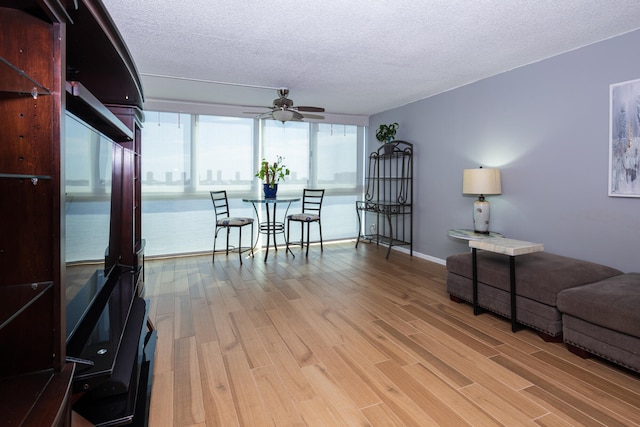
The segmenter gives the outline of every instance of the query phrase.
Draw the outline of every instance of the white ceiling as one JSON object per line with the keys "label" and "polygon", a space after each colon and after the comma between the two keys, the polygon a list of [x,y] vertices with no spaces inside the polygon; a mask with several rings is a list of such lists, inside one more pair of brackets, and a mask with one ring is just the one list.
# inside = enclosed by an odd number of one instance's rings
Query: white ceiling
{"label": "white ceiling", "polygon": [[262,0],[103,0],[129,48],[141,74],[146,98],[250,106],[270,106],[277,96],[276,87],[288,87],[295,105],[322,106],[329,113],[367,116],[421,99],[527,64],[640,28],[640,2],[636,0],[320,0],[313,1]]}

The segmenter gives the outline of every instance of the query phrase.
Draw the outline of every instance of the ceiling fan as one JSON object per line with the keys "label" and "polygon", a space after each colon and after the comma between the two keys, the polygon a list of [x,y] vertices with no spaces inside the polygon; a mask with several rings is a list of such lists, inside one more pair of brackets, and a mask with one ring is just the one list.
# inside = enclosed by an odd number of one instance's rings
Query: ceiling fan
{"label": "ceiling fan", "polygon": [[278,98],[273,100],[273,106],[269,107],[271,111],[263,113],[246,113],[249,114],[258,114],[257,119],[272,119],[280,121],[283,123],[287,121],[301,121],[305,118],[318,119],[324,119],[324,116],[309,114],[306,112],[323,112],[326,110],[321,107],[299,106],[294,106],[293,100],[288,98],[289,88],[277,88]]}

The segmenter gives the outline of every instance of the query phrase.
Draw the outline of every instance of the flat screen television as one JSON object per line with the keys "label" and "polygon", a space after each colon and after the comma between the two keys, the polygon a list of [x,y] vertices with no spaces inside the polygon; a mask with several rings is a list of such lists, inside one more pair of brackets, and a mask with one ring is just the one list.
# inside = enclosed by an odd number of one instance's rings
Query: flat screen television
{"label": "flat screen television", "polygon": [[[108,257],[112,205],[113,167],[114,157],[121,147],[68,111],[65,116],[64,155],[64,179],[65,203],[64,207],[65,235],[64,253],[65,261],[65,283],[67,306],[67,339],[72,335],[85,313],[104,286],[116,262]],[[76,307],[68,307],[72,300]]]}

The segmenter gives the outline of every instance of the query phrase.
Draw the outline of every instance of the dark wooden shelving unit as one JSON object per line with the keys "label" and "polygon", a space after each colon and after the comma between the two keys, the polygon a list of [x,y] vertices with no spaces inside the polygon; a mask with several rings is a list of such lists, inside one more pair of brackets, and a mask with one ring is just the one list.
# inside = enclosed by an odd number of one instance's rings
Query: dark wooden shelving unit
{"label": "dark wooden shelving unit", "polygon": [[[146,425],[151,385],[156,334],[147,318],[148,304],[144,299],[144,241],[141,236],[140,153],[143,99],[142,86],[133,60],[110,16],[100,0],[0,0],[0,27],[3,33],[0,48],[0,149],[0,269],[0,425],[21,426],[71,426],[71,413],[76,410],[95,425]],[[106,136],[114,145],[109,239],[104,261],[105,282],[90,306],[80,308],[84,314],[71,336],[67,336],[67,312],[73,301],[66,298],[68,276],[65,252],[65,116],[68,112]],[[100,372],[88,389],[105,389],[119,381],[126,392],[105,391],[104,400],[84,387],[83,374],[89,361],[68,362],[68,346],[72,341],[79,354],[86,345],[77,335],[94,328],[98,314],[109,310],[109,318],[117,311],[110,307],[119,307],[120,321],[112,332],[115,363]],[[120,401],[127,401],[128,411],[116,413],[113,405]]]}

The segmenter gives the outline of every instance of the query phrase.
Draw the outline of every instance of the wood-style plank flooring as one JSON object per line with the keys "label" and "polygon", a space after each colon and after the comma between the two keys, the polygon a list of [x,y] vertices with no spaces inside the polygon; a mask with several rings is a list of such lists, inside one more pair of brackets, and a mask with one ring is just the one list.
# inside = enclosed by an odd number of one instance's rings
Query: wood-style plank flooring
{"label": "wood-style plank flooring", "polygon": [[146,261],[146,297],[151,300],[150,317],[159,331],[150,414],[150,426],[430,426],[495,426],[640,425],[640,377],[597,359],[582,359],[568,352],[562,343],[546,343],[529,329],[511,333],[509,321],[487,313],[474,317],[470,305],[451,302],[445,290],[445,267],[395,250],[387,261],[385,247],[350,242],[311,247],[308,259],[298,246],[294,258],[282,248],[264,263],[262,253],[240,265],[237,255],[217,255],[213,265],[210,255]]}

